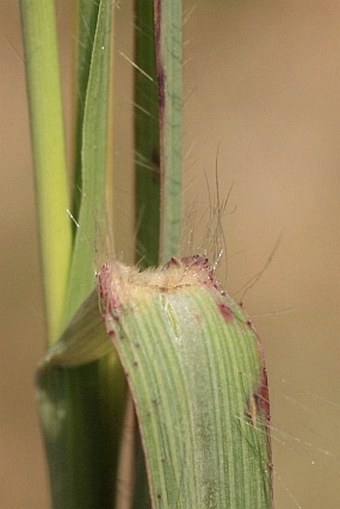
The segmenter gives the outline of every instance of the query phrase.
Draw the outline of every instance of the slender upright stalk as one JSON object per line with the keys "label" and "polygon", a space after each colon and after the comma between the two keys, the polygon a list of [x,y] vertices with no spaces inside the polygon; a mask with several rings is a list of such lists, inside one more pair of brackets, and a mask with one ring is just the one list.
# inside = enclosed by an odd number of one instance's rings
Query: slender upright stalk
{"label": "slender upright stalk", "polygon": [[35,174],[41,247],[44,277],[45,299],[49,342],[52,343],[57,340],[61,330],[72,244],[70,221],[66,211],[69,206],[67,175],[65,156],[63,118],[61,96],[54,0],[21,0],[21,15],[24,39],[28,93]]}
{"label": "slender upright stalk", "polygon": [[181,185],[182,163],[182,0],[155,0],[155,26],[156,36],[157,70],[159,88],[160,122],[160,142],[161,200],[160,255],[160,262],[164,263],[178,252],[180,242],[181,226]]}
{"label": "slender upright stalk", "polygon": [[[158,261],[164,262],[177,253],[179,248],[181,229],[181,197],[182,146],[182,0],[148,0],[144,1],[136,0],[136,23],[135,122],[136,175],[137,245],[137,258],[142,255],[144,266],[156,265]],[[157,67],[157,81],[155,77]]]}
{"label": "slender upright stalk", "polygon": [[137,234],[136,261],[140,261],[143,266],[154,266],[158,264],[159,252],[160,204],[160,172],[159,168],[160,150],[158,91],[156,69],[156,59],[153,0],[135,0],[135,91],[134,95],[135,109],[134,135],[135,139],[135,170],[136,224]]}

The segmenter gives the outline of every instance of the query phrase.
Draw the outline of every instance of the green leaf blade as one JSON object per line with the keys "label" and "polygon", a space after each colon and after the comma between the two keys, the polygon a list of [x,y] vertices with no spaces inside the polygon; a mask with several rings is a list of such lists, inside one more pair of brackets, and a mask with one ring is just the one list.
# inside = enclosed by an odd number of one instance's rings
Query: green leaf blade
{"label": "green leaf blade", "polygon": [[82,187],[82,152],[84,115],[86,100],[86,96],[91,66],[91,61],[93,46],[98,18],[99,3],[86,0],[77,0],[77,18],[78,22],[77,33],[76,82],[77,80],[76,95],[76,113],[75,142],[74,146],[75,150],[74,183],[73,204],[72,213],[76,220],[79,220],[79,210],[81,202],[81,194],[79,191]]}
{"label": "green leaf blade", "polygon": [[108,330],[115,333],[114,343],[125,370],[136,407],[146,460],[153,509],[171,509],[184,507],[230,509],[269,509],[271,505],[270,445],[268,437],[268,417],[261,400],[264,370],[257,337],[248,319],[240,308],[234,313],[235,303],[227,296],[222,296],[211,279],[211,273],[204,267],[187,260],[178,267],[179,274],[162,269],[147,280],[147,275],[140,279],[132,274],[126,281],[120,274],[120,269],[113,268],[111,283],[111,295],[116,303],[106,320]]}
{"label": "green leaf blade", "polygon": [[104,329],[98,306],[98,295],[95,289],[80,307],[66,328],[58,341],[50,347],[42,363],[43,367],[76,367],[96,361],[101,359],[108,354],[112,352],[112,343],[107,336]]}
{"label": "green leaf blade", "polygon": [[113,3],[109,0],[101,0],[99,6],[88,81],[86,94],[82,132],[82,141],[81,156],[82,164],[81,201],[78,222],[81,227],[77,230],[73,254],[66,305],[64,324],[67,324],[84,300],[89,295],[95,284],[93,267],[94,251],[97,238],[96,237],[98,229],[104,231],[106,215],[106,199],[108,136],[108,116],[110,100],[110,82],[112,30]]}

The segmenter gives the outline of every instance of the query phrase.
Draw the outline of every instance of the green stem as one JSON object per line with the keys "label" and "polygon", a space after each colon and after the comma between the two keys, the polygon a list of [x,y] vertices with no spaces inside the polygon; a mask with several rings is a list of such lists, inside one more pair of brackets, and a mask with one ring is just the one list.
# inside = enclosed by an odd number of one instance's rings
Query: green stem
{"label": "green stem", "polygon": [[136,261],[140,260],[143,266],[153,266],[158,265],[159,247],[160,195],[159,159],[159,128],[158,95],[156,68],[155,37],[154,32],[153,0],[135,0],[135,61],[136,65],[135,76],[135,161],[136,185],[135,189],[136,203],[136,218],[137,238]]}
{"label": "green stem", "polygon": [[157,69],[159,88],[160,120],[160,140],[161,198],[160,253],[160,262],[164,263],[179,252],[181,229],[181,184],[182,162],[182,4],[181,0],[155,0],[155,23],[157,62]]}
{"label": "green stem", "polygon": [[42,425],[49,468],[52,505],[53,509],[112,509],[114,505],[118,457],[125,403],[126,386],[121,367],[115,355],[109,355],[99,361],[74,368],[63,368],[58,366],[46,365],[39,370],[37,380],[37,389],[40,417]]}
{"label": "green stem", "polygon": [[60,333],[72,245],[70,221],[66,211],[69,205],[64,139],[64,132],[59,72],[55,12],[53,0],[21,0],[20,4],[26,59],[27,87],[30,111],[31,131],[37,195],[41,246],[44,278],[46,308],[49,343],[56,341]]}

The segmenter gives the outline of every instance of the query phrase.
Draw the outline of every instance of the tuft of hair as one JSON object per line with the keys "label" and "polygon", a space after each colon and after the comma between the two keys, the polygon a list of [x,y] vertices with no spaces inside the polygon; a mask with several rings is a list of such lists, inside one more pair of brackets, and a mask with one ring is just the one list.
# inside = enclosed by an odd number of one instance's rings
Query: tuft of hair
{"label": "tuft of hair", "polygon": [[196,198],[187,210],[185,214],[184,227],[182,237],[182,241],[183,251],[191,254],[199,252],[211,260],[212,267],[218,272],[220,280],[226,281],[228,276],[228,250],[227,243],[224,231],[225,216],[235,212],[236,207],[228,210],[229,201],[232,192],[233,184],[226,188],[222,188],[219,176],[217,160],[219,155],[217,151],[215,169],[215,173],[213,185],[211,185],[207,176],[205,173],[205,187],[207,191],[205,203],[202,205],[202,198]]}

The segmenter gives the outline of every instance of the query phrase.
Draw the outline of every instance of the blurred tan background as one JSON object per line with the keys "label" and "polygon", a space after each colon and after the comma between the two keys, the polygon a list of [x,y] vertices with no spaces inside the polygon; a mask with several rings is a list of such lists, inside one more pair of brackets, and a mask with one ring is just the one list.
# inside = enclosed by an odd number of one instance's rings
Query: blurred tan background
{"label": "blurred tan background", "polygon": [[[185,202],[187,223],[193,225],[194,239],[189,248],[193,252],[205,248],[203,239],[209,213],[209,203],[204,174],[208,176],[211,192],[215,193],[214,174],[218,148],[219,185],[223,197],[233,183],[232,191],[224,222],[228,251],[227,288],[237,298],[241,298],[243,288],[266,264],[279,237],[281,241],[263,275],[245,296],[244,301],[263,339],[269,372],[272,403],[276,509],[336,509],[340,507],[340,438],[339,434],[340,404],[340,314],[339,310],[340,292],[340,177],[340,2],[333,0],[268,0],[208,1],[186,2],[185,47],[187,63],[185,69],[186,98],[185,109]],[[0,0],[1,43],[0,47],[1,147],[1,332],[0,355],[1,392],[0,435],[0,507],[8,509],[39,509],[48,507],[47,479],[35,408],[33,381],[35,365],[44,352],[44,329],[27,112],[18,4],[16,0]],[[131,67],[116,53],[120,76],[117,85],[118,139],[115,151],[119,172],[119,196],[131,203],[131,179],[125,175],[133,159],[131,148]],[[116,17],[121,32],[115,47],[131,57],[131,0],[120,0]],[[65,95],[70,81],[68,58],[73,39],[68,26],[69,15],[67,2],[57,2],[60,24],[63,29],[62,44]],[[127,206],[120,202],[116,211],[121,228],[118,248],[127,260],[131,259],[129,233],[132,215],[123,213]]]}

